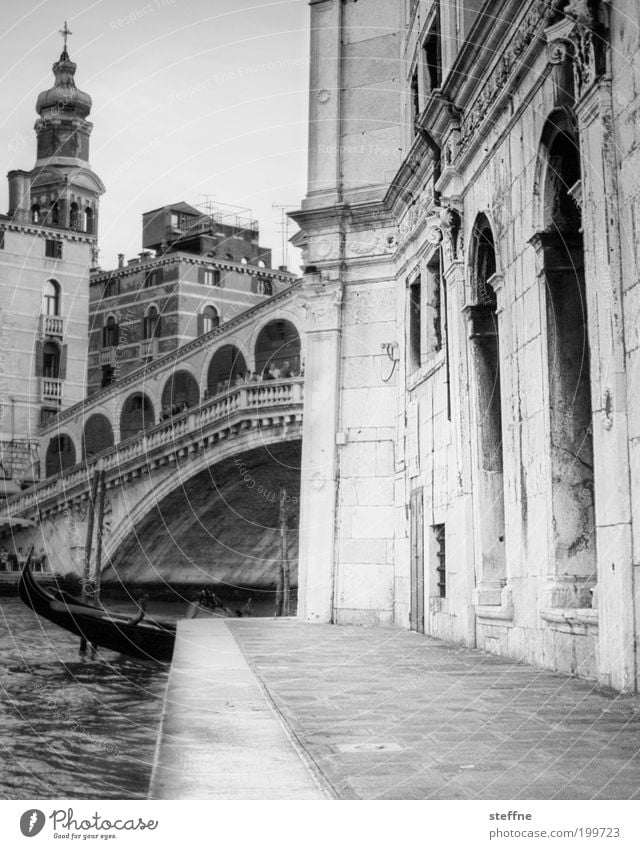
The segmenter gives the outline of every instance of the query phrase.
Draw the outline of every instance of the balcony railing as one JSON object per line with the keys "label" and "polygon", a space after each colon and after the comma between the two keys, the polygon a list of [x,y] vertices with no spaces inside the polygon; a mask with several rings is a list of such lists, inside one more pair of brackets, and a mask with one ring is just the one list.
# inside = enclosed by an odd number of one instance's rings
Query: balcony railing
{"label": "balcony railing", "polygon": [[114,366],[116,359],[116,347],[109,347],[99,351],[99,366]]}
{"label": "balcony railing", "polygon": [[100,465],[106,473],[107,481],[116,480],[137,469],[154,467],[162,462],[162,457],[186,456],[193,452],[194,441],[203,440],[210,446],[256,427],[278,426],[278,420],[295,420],[299,428],[302,418],[304,387],[304,378],[292,378],[279,381],[245,384],[228,390],[184,412],[163,421],[74,466],[46,479],[28,491],[12,498],[4,505],[0,505],[0,515],[18,516],[24,511],[43,507],[45,501],[68,497],[72,491],[77,495],[89,487],[93,471]]}
{"label": "balcony railing", "polygon": [[46,336],[53,336],[62,337],[64,334],[64,320],[61,316],[56,316],[41,314],[40,318],[41,320],[40,326],[41,330],[41,335]]}
{"label": "balcony railing", "polygon": [[41,380],[41,401],[48,403],[60,403],[62,399],[63,382],[61,379],[42,377]]}
{"label": "balcony railing", "polygon": [[159,339],[155,338],[150,339],[142,340],[140,344],[140,357],[145,358],[156,357],[158,353],[158,340]]}

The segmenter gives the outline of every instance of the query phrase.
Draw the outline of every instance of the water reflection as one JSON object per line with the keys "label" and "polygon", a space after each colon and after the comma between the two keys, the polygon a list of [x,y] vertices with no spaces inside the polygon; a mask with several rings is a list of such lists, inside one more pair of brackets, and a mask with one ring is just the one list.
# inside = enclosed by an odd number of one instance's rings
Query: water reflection
{"label": "water reflection", "polygon": [[[77,637],[39,618],[15,598],[0,598],[0,748],[3,764],[0,779],[0,796],[9,799],[52,798],[146,798],[169,666],[134,661],[107,651],[99,652],[95,660],[79,658]],[[166,617],[170,605],[163,605],[164,610],[152,611]]]}

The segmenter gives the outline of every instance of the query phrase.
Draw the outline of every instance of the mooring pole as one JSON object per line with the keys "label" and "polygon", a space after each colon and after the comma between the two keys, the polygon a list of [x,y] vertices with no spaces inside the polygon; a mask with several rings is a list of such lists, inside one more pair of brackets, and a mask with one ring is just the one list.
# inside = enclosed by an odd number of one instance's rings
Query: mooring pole
{"label": "mooring pole", "polygon": [[[95,515],[95,504],[97,496],[100,471],[99,467],[95,470],[90,493],[88,509],[87,530],[83,568],[82,587],[82,600],[86,602],[89,598],[88,588],[90,583],[90,563]],[[80,654],[86,653],[87,646],[87,642],[85,638],[81,636],[80,649]]]}
{"label": "mooring pole", "polygon": [[95,572],[94,585],[94,598],[97,604],[100,600],[100,592],[103,542],[103,528],[105,508],[106,492],[106,475],[104,470],[100,470],[98,518],[96,541]]}
{"label": "mooring pole", "polygon": [[286,489],[283,489],[281,496],[281,509],[280,522],[281,544],[281,571],[283,583],[282,616],[290,616],[290,581],[288,551],[288,506]]}

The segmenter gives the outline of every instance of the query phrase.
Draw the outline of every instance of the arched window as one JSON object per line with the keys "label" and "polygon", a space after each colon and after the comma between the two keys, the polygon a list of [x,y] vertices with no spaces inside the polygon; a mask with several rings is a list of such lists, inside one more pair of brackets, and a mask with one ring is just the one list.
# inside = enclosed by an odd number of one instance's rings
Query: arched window
{"label": "arched window", "polygon": [[246,265],[249,263],[248,257],[244,256],[241,258],[241,264]]}
{"label": "arched window", "polygon": [[93,234],[94,230],[94,215],[93,210],[88,206],[85,210],[85,232],[89,234]]}
{"label": "arched window", "polygon": [[143,320],[143,338],[146,339],[159,338],[161,334],[161,319],[155,306],[150,306]]}
{"label": "arched window", "polygon": [[70,437],[64,433],[53,438],[48,445],[45,460],[45,473],[47,477],[59,474],[67,468],[75,465],[76,460],[75,447]]}
{"label": "arched window", "polygon": [[80,230],[80,223],[79,208],[77,202],[72,202],[70,206],[69,223],[70,229],[76,230]]}
{"label": "arched window", "polygon": [[53,225],[59,225],[59,209],[58,202],[56,201],[51,203],[49,211],[49,222]]}
{"label": "arched window", "polygon": [[32,223],[40,223],[40,208],[39,204],[33,204],[31,208],[31,219]]}
{"label": "arched window", "polygon": [[266,268],[267,267],[265,261],[261,259],[258,262],[258,267],[262,268]]}
{"label": "arched window", "polygon": [[47,281],[44,293],[44,313],[48,316],[56,316],[60,315],[60,285],[53,279]]}
{"label": "arched window", "polygon": [[57,380],[60,376],[60,366],[61,354],[59,346],[53,342],[46,342],[43,346],[43,377]]}
{"label": "arched window", "polygon": [[233,261],[233,257],[230,253],[226,253],[225,255],[225,259],[229,261]]}
{"label": "arched window", "polygon": [[105,326],[103,328],[103,347],[114,347],[118,345],[119,337],[119,328],[115,318],[112,314],[107,319]]}
{"label": "arched window", "polygon": [[207,333],[218,327],[220,323],[220,318],[218,312],[215,307],[208,305],[203,310],[201,316],[201,333]]}

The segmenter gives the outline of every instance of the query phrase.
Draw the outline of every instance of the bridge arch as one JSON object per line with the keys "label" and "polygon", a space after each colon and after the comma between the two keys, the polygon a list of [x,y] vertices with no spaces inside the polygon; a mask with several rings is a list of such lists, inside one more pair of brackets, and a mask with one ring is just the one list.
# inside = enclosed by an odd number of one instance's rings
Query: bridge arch
{"label": "bridge arch", "polygon": [[85,459],[106,450],[114,445],[114,437],[112,424],[108,417],[102,413],[95,412],[86,420],[83,431],[83,455]]}
{"label": "bridge arch", "polygon": [[49,442],[47,449],[45,460],[45,476],[48,477],[59,474],[65,469],[75,465],[76,461],[76,450],[73,440],[69,434],[61,433],[54,436]]}
{"label": "bridge arch", "polygon": [[227,382],[232,382],[247,371],[247,364],[245,356],[237,346],[232,344],[225,344],[215,351],[209,362],[207,373],[206,387],[209,395],[214,395],[223,390],[223,385]]}
{"label": "bridge arch", "polygon": [[259,331],[255,343],[255,357],[256,371],[260,374],[269,366],[281,372],[287,370],[294,374],[300,374],[301,364],[301,344],[300,335],[294,323],[287,318],[274,318],[265,323]]}
{"label": "bridge arch", "polygon": [[133,392],[126,400],[123,406],[120,418],[120,432],[121,440],[123,441],[134,436],[138,433],[152,427],[155,423],[155,417],[153,404],[146,394],[139,392]]}
{"label": "bridge arch", "polygon": [[173,372],[167,380],[162,391],[161,402],[163,415],[169,413],[175,408],[181,408],[185,402],[188,408],[195,406],[199,403],[200,397],[198,382],[192,373],[186,369],[182,369]]}

